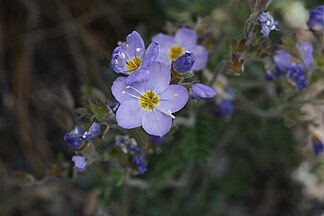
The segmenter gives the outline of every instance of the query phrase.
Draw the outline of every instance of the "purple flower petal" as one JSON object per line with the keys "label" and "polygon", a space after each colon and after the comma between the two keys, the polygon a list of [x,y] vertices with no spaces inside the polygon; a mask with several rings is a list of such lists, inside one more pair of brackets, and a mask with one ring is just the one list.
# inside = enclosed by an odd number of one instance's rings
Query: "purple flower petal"
{"label": "purple flower petal", "polygon": [[124,47],[127,49],[123,50],[127,53],[130,58],[132,58],[135,56],[143,57],[145,51],[145,47],[144,42],[140,35],[135,31],[132,32],[132,33],[127,36],[126,43]]}
{"label": "purple flower petal", "polygon": [[88,132],[87,130],[83,135],[84,140],[91,140],[96,138],[100,135],[101,131],[101,124],[97,122],[93,122],[89,129],[88,128]]}
{"label": "purple flower petal", "polygon": [[197,41],[197,35],[195,31],[189,28],[181,28],[179,29],[178,29],[175,35],[175,40],[177,43],[178,44],[182,45],[185,49],[190,50],[190,51],[195,48]]}
{"label": "purple flower petal", "polygon": [[158,34],[152,38],[152,42],[153,41],[159,44],[159,53],[157,58],[156,61],[166,64],[171,64],[171,60],[169,58],[169,50],[171,46],[176,45],[176,43],[173,37],[170,36],[165,34],[160,33]]}
{"label": "purple flower petal", "polygon": [[79,171],[77,172],[81,172],[85,170],[87,165],[87,162],[85,157],[80,155],[75,155],[72,157],[72,161],[73,161],[75,165],[74,166],[74,170]]}
{"label": "purple flower petal", "polygon": [[292,63],[290,62],[292,58],[291,54],[286,51],[282,49],[278,49],[280,50],[277,50],[275,56],[274,54],[273,59],[275,62],[277,67],[280,72],[280,73],[286,70],[286,68]]}
{"label": "purple flower petal", "polygon": [[308,27],[313,30],[319,31],[324,29],[324,5],[321,5],[317,7],[310,11],[310,15],[309,19],[307,23]]}
{"label": "purple flower petal", "polygon": [[191,50],[196,58],[196,60],[194,64],[192,69],[193,71],[197,71],[202,69],[206,66],[208,59],[208,53],[206,49],[202,46],[199,45],[195,46],[193,50]]}
{"label": "purple flower petal", "polygon": [[162,111],[168,113],[168,109],[169,110],[173,113],[178,111],[182,109],[186,104],[188,100],[189,96],[188,92],[183,86],[177,85],[170,85],[164,92],[159,95],[160,99],[160,101],[157,109]]}
{"label": "purple flower petal", "polygon": [[193,85],[192,84],[191,91],[191,95],[193,98],[202,99],[207,98],[211,98],[216,96],[216,91],[210,87],[209,86],[198,83]]}
{"label": "purple flower petal", "polygon": [[304,42],[303,42],[298,45],[297,46],[300,51],[302,55],[302,59],[306,67],[310,67],[314,61],[313,52],[313,47],[311,43],[306,41]]}
{"label": "purple flower petal", "polygon": [[144,69],[141,69],[137,70],[132,73],[126,78],[125,83],[127,86],[132,85],[136,83],[147,82],[149,79],[149,70]]}
{"label": "purple flower petal", "polygon": [[155,110],[147,112],[145,112],[144,116],[143,114],[142,125],[144,129],[148,134],[162,137],[164,135],[171,129],[172,123],[172,118],[169,116],[159,111]]}
{"label": "purple flower petal", "polygon": [[141,126],[142,122],[142,118],[145,112],[140,106],[138,101],[136,100],[128,100],[130,101],[126,101],[122,102],[116,113],[116,119],[119,126],[123,128],[128,129],[135,128]]}
{"label": "purple flower petal", "polygon": [[137,100],[136,98],[140,97],[140,93],[137,91],[145,92],[144,91],[144,85],[136,84],[133,85],[138,91],[133,90],[135,89],[130,88],[126,88],[126,81],[127,77],[118,77],[113,83],[112,87],[111,88],[112,93],[117,101],[121,103],[125,101],[132,100]]}
{"label": "purple flower petal", "polygon": [[148,47],[146,51],[144,56],[143,57],[143,61],[141,67],[141,68],[145,69],[150,66],[149,65],[155,61],[159,53],[159,47],[158,43],[154,42],[152,42]]}
{"label": "purple flower petal", "polygon": [[147,89],[150,89],[148,90],[153,91],[158,94],[164,91],[168,86],[170,82],[171,77],[170,66],[168,66],[164,64],[157,62],[152,63],[149,68],[150,73],[150,77],[148,82],[147,85]]}
{"label": "purple flower petal", "polygon": [[65,133],[64,138],[64,139],[67,143],[72,149],[79,149],[82,145],[84,141],[82,135],[83,137],[84,132],[81,128],[77,127],[75,127],[72,131]]}

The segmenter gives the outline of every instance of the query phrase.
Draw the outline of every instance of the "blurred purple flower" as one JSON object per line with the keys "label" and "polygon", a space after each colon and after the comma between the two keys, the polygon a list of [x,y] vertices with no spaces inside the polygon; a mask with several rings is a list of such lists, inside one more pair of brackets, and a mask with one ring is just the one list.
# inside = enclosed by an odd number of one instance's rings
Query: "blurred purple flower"
{"label": "blurred purple flower", "polygon": [[87,162],[85,157],[81,155],[74,155],[72,158],[73,163],[74,161],[74,170],[79,171],[77,172],[81,172],[85,170],[87,165]]}
{"label": "blurred purple flower", "polygon": [[134,154],[132,157],[132,162],[136,165],[137,169],[139,172],[140,173],[142,174],[146,172],[147,171],[147,167],[145,161],[145,160],[142,154]]}
{"label": "blurred purple flower", "polygon": [[318,139],[314,141],[313,142],[313,151],[316,156],[317,156],[323,153],[324,151],[324,147],[323,143],[319,140]]}
{"label": "blurred purple flower", "polygon": [[302,61],[306,67],[311,67],[314,61],[313,52],[314,50],[312,44],[309,42],[305,41],[297,45],[298,48],[301,54],[302,60]]}
{"label": "blurred purple flower", "polygon": [[230,118],[232,115],[234,111],[234,104],[232,100],[228,100],[224,99],[224,101],[223,99],[220,105],[218,105],[217,109],[217,113],[222,117],[226,119]]}
{"label": "blurred purple flower", "polygon": [[287,68],[286,77],[287,81],[294,85],[296,88],[301,89],[305,88],[306,87],[308,83],[305,74],[304,67],[300,65],[291,65]]}
{"label": "blurred purple flower", "polygon": [[171,114],[182,109],[187,102],[189,96],[187,90],[183,87],[179,85],[169,85],[171,77],[170,76],[170,67],[167,66],[158,62],[151,64],[149,68],[150,74],[148,82],[139,83],[132,86],[128,86],[125,81],[126,77],[120,77],[115,80],[112,86],[112,92],[115,97],[121,104],[116,113],[116,119],[119,126],[126,129],[136,128],[142,126],[147,133],[152,135],[161,136],[165,135],[171,128],[172,124],[172,118],[176,118]]}
{"label": "blurred purple flower", "polygon": [[310,12],[309,20],[307,22],[308,27],[312,30],[319,31],[324,30],[324,5],[319,5],[321,6],[318,6],[312,10]]}
{"label": "blurred purple flower", "polygon": [[208,86],[203,84],[197,83],[191,86],[191,97],[198,99],[202,99],[215,97],[217,93],[216,92],[215,90]]}
{"label": "blurred purple flower", "polygon": [[101,130],[101,124],[97,122],[93,122],[89,129],[83,134],[83,138],[85,141],[90,140],[97,138],[100,134]]}
{"label": "blurred purple flower", "polygon": [[75,127],[72,131],[68,132],[65,133],[64,138],[65,142],[73,149],[79,149],[82,145],[84,141],[83,136],[84,132],[81,128],[77,127]]}
{"label": "blurred purple flower", "polygon": [[191,71],[192,68],[194,64],[196,59],[193,53],[186,51],[185,54],[182,55],[174,61],[173,65],[173,69],[177,72],[181,74],[183,74]]}
{"label": "blurred purple flower", "polygon": [[149,45],[145,52],[145,47],[144,42],[140,35],[134,30],[132,33],[128,35],[126,39],[126,43],[122,45],[115,48],[112,55],[112,59],[110,63],[111,68],[116,72],[124,74],[129,75],[126,79],[127,85],[131,85],[135,83],[148,81],[149,77],[149,73],[148,68],[151,63],[157,58],[159,51],[159,47],[157,43],[153,42]]}
{"label": "blurred purple flower", "polygon": [[263,37],[268,38],[271,31],[276,29],[278,22],[274,20],[273,16],[268,13],[270,12],[263,12],[259,15],[258,20],[261,26],[261,32],[263,35]]}
{"label": "blurred purple flower", "polygon": [[73,149],[75,150],[80,149],[80,148],[85,141],[96,139],[100,135],[101,131],[101,124],[97,122],[93,122],[88,131],[84,132],[81,128],[77,127],[75,127],[72,131],[65,133],[64,138],[64,139],[69,146]]}
{"label": "blurred purple flower", "polygon": [[193,53],[196,59],[191,70],[191,71],[197,71],[202,69],[206,66],[208,59],[208,54],[206,50],[203,46],[197,44],[197,35],[195,31],[189,28],[181,28],[177,30],[177,31],[174,37],[164,34],[160,33],[154,36],[151,40],[159,44],[160,50],[158,56],[156,60],[162,63],[169,65],[171,64],[171,61],[174,61],[187,51],[189,51]]}

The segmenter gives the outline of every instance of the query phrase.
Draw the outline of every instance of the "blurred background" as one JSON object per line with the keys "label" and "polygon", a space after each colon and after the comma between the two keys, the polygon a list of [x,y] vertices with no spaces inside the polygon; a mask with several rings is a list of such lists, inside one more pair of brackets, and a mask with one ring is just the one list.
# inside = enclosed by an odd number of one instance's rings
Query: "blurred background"
{"label": "blurred background", "polygon": [[[321,182],[322,165],[311,153],[311,146],[304,137],[305,129],[302,125],[293,124],[281,116],[251,110],[251,103],[261,108],[271,108],[259,86],[264,86],[262,67],[258,65],[247,68],[243,77],[228,77],[239,98],[235,103],[235,111],[231,119],[223,119],[216,115],[210,106],[203,106],[199,109],[196,124],[189,128],[179,128],[171,141],[157,146],[156,153],[150,156],[147,173],[127,183],[96,165],[75,178],[50,177],[57,168],[53,164],[68,162],[73,154],[62,138],[75,124],[74,109],[81,106],[84,99],[94,94],[113,100],[110,90],[111,83],[117,76],[109,67],[112,52],[118,41],[124,40],[125,36],[134,30],[139,31],[147,45],[157,32],[174,33],[178,27],[185,26],[195,28],[199,35],[199,41],[206,46],[210,54],[207,72],[212,73],[217,63],[229,56],[229,46],[233,40],[243,38],[244,24],[251,12],[249,1],[235,0],[100,0],[85,1],[68,0],[1,0],[0,5],[0,149],[0,215],[161,215],[288,216],[324,215],[324,188]],[[278,1],[272,1],[269,8],[280,23],[280,32],[272,33],[274,43],[281,43],[281,34],[296,35],[297,40],[311,37],[305,30],[305,21],[308,17],[308,10],[324,3],[318,0],[306,1]],[[256,87],[243,88],[251,85]]]}

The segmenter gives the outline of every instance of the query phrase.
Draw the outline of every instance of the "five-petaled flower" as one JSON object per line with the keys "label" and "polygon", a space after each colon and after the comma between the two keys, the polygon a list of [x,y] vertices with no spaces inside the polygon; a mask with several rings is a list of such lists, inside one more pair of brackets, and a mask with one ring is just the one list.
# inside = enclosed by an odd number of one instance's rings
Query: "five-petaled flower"
{"label": "five-petaled flower", "polygon": [[156,59],[159,52],[159,47],[157,43],[153,42],[149,45],[145,52],[145,47],[144,42],[140,35],[135,31],[134,31],[126,37],[126,43],[122,45],[115,48],[113,52],[112,59],[110,63],[111,68],[116,72],[124,74],[129,75],[126,80],[127,85],[131,85],[135,83],[143,82],[148,81],[149,77],[149,72],[148,68],[151,63]]}
{"label": "five-petaled flower", "polygon": [[172,124],[172,118],[176,118],[171,114],[182,109],[187,102],[189,96],[187,90],[183,87],[179,85],[169,85],[171,77],[170,74],[170,68],[171,67],[158,62],[152,63],[149,68],[149,79],[147,82],[137,83],[131,86],[126,84],[126,77],[120,77],[115,80],[112,86],[112,92],[115,97],[121,104],[116,113],[116,119],[119,126],[126,129],[136,128],[142,126],[146,132],[152,135],[161,136],[165,135],[171,128]]}
{"label": "five-petaled flower", "polygon": [[195,31],[189,28],[181,28],[177,30],[177,31],[174,37],[164,34],[160,33],[156,35],[151,40],[159,44],[160,50],[158,56],[156,60],[162,63],[169,65],[187,51],[192,52],[195,57],[195,61],[191,70],[192,71],[197,71],[202,69],[206,66],[208,58],[208,54],[206,50],[203,46],[197,44],[197,35]]}

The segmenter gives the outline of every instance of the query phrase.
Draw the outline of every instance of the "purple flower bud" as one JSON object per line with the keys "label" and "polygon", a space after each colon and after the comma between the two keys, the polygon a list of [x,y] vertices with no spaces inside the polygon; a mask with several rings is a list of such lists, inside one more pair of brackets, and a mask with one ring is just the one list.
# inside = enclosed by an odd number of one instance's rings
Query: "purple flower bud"
{"label": "purple flower bud", "polygon": [[308,19],[307,23],[308,27],[313,30],[318,31],[324,30],[324,5],[321,5],[310,11],[309,21]]}
{"label": "purple flower bud", "polygon": [[276,29],[278,24],[278,22],[274,20],[274,18],[267,12],[263,12],[259,15],[258,19],[261,26],[261,32],[265,38],[268,38],[271,31]]}
{"label": "purple flower bud", "polygon": [[118,108],[119,108],[120,104],[116,99],[114,102],[108,104],[108,107],[113,111],[111,112],[116,113]]}
{"label": "purple flower bud", "polygon": [[74,170],[79,171],[77,172],[81,172],[85,170],[87,165],[87,162],[85,157],[81,155],[74,155],[72,158],[73,163],[74,161]]}
{"label": "purple flower bud", "polygon": [[324,152],[324,147],[323,143],[319,140],[315,140],[313,143],[313,151],[316,156],[317,156],[322,153]]}
{"label": "purple flower bud", "polygon": [[304,68],[302,65],[290,65],[287,69],[286,75],[286,79],[293,84],[296,88],[301,89],[305,88],[306,87],[308,83],[305,75]]}
{"label": "purple flower bud", "polygon": [[192,52],[186,51],[186,53],[182,55],[174,61],[173,65],[173,69],[177,72],[181,74],[185,73],[190,72],[195,62],[196,58]]}
{"label": "purple flower bud", "polygon": [[191,86],[191,97],[198,99],[211,98],[215,96],[217,94],[215,90],[210,87],[209,86],[198,83]]}
{"label": "purple flower bud", "polygon": [[77,127],[75,127],[72,131],[65,133],[64,138],[65,142],[73,149],[79,149],[83,143],[84,141],[83,136],[84,132],[81,128]]}
{"label": "purple flower bud", "polygon": [[132,161],[136,166],[138,171],[142,174],[146,172],[147,168],[146,163],[145,165],[145,160],[143,156],[144,155],[138,154],[136,154],[132,156]]}
{"label": "purple flower bud", "polygon": [[88,128],[88,132],[87,130],[83,135],[84,140],[90,140],[94,139],[98,137],[101,131],[101,124],[97,122],[93,122],[89,129]]}

